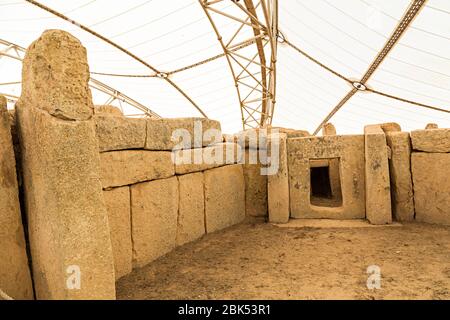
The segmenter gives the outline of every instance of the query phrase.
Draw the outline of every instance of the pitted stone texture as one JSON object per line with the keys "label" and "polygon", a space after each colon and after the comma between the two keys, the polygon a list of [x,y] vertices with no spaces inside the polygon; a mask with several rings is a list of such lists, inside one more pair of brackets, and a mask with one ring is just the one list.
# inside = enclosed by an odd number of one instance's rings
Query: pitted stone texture
{"label": "pitted stone texture", "polygon": [[438,125],[435,123],[428,123],[425,128],[426,129],[438,129]]}
{"label": "pitted stone texture", "polygon": [[122,117],[124,116],[121,110],[117,107],[110,105],[96,105],[94,108],[94,115],[103,116],[111,116]]}
{"label": "pitted stone texture", "polygon": [[132,224],[133,254],[133,267],[141,267],[149,263],[174,249],[176,245],[178,209],[179,194],[177,177],[172,177],[167,179],[163,179],[142,183],[131,186]]}
{"label": "pitted stone texture", "polygon": [[93,113],[93,107],[91,93],[88,84],[90,76],[86,50],[77,39],[68,33],[60,30],[47,30],[40,37],[29,46],[23,62],[22,79],[22,93],[21,100],[26,102],[35,107],[44,110],[54,117],[65,120],[89,120]]}
{"label": "pitted stone texture", "polygon": [[203,173],[195,173],[179,176],[178,175],[179,187],[179,209],[176,242],[178,246],[195,240],[203,236],[206,232],[205,227],[204,193],[204,180]]}
{"label": "pitted stone texture", "polygon": [[166,119],[147,119],[147,137],[145,149],[152,150],[160,150],[189,149],[205,147],[211,144],[222,142],[222,136],[220,123],[218,121],[202,118],[178,118]]}
{"label": "pitted stone texture", "polygon": [[384,133],[393,132],[401,132],[401,127],[398,123],[392,122],[387,122],[389,123],[385,123],[377,124],[380,126]]}
{"label": "pitted stone texture", "polygon": [[262,164],[243,164],[243,168],[245,183],[245,199],[246,215],[256,217],[263,217],[267,216],[268,209],[267,198],[267,175],[261,173]]}
{"label": "pitted stone texture", "polygon": [[[288,158],[290,203],[291,217],[296,218],[318,218],[341,219],[358,219],[365,218],[365,192],[364,157],[364,135],[350,135],[340,136],[334,136],[296,138],[287,140]],[[334,207],[316,206],[311,204],[310,197],[311,182],[310,179],[310,159],[333,159],[339,157],[340,176],[343,201],[342,206],[338,207]]]}
{"label": "pitted stone texture", "polygon": [[100,154],[100,173],[102,184],[104,189],[114,187],[129,185],[141,182],[172,177],[175,173],[174,164],[171,158],[171,152],[164,152],[141,150],[124,150],[122,151],[117,151],[105,152]]}
{"label": "pitted stone texture", "polygon": [[428,152],[433,153],[445,153],[450,152],[450,127],[445,129],[437,129],[419,130],[415,130],[411,132],[411,137],[413,150]]}
{"label": "pitted stone texture", "polygon": [[235,143],[219,143],[205,148],[201,148],[182,150],[176,150],[172,153],[175,160],[175,168],[176,174],[184,174],[202,171],[230,164],[235,164],[240,162],[243,155],[243,151],[239,144]]}
{"label": "pitted stone texture", "polygon": [[[77,40],[65,31],[47,31],[29,47],[23,65],[22,95],[16,105],[18,131],[20,136],[25,195],[35,290],[38,299],[115,299],[115,277],[108,219],[103,197],[99,175],[99,154],[94,122],[92,118],[92,103],[88,85],[89,73],[85,50]],[[80,289],[70,289],[68,283],[79,276],[77,269],[80,273]]]}
{"label": "pitted stone texture", "polygon": [[393,217],[398,221],[414,221],[414,207],[413,192],[410,161],[411,153],[410,137],[408,132],[388,132],[386,135],[387,142],[391,150],[391,156],[389,161],[391,186],[392,208]]}
{"label": "pitted stone texture", "polygon": [[331,123],[327,123],[323,126],[322,130],[322,134],[323,136],[336,135],[336,130],[335,126]]}
{"label": "pitted stone texture", "polygon": [[290,215],[289,198],[289,182],[287,158],[287,138],[286,134],[281,134],[277,137],[273,136],[270,143],[277,143],[279,152],[278,167],[276,174],[270,175],[267,177],[268,181],[268,185],[267,189],[268,193],[268,203],[269,221],[273,223],[288,223]]}
{"label": "pitted stone texture", "polygon": [[392,223],[391,196],[390,191],[389,163],[388,160],[386,136],[380,125],[371,125],[364,128],[365,134],[365,157],[366,213],[366,217],[371,224],[387,224]]}
{"label": "pitted stone texture", "polygon": [[107,191],[103,191],[108,217],[114,261],[116,280],[128,274],[132,271],[132,252],[131,229],[131,220],[130,213],[131,209],[130,202],[130,192],[129,187],[120,187]]}
{"label": "pitted stone texture", "polygon": [[0,289],[4,290],[12,298],[21,300],[26,299],[33,299],[33,292],[27,255],[20,209],[18,185],[17,182],[14,152],[12,142],[10,121],[5,98],[0,95],[0,144],[1,148],[0,157],[0,165],[1,169],[0,176]]}
{"label": "pitted stone texture", "polygon": [[117,116],[109,116],[101,114],[94,117],[96,125],[96,132],[98,140],[100,152],[130,149],[143,149],[145,145],[146,135],[146,119],[142,119],[136,118],[136,119]]}
{"label": "pitted stone texture", "polygon": [[242,222],[245,218],[245,183],[243,173],[242,165],[231,165],[204,171],[205,185],[205,206],[206,228],[207,233],[211,233]]}
{"label": "pitted stone texture", "polygon": [[450,181],[447,173],[450,166],[450,153],[421,153],[413,152],[411,159],[414,193],[414,199],[416,216],[415,217],[417,221],[437,224],[450,225]]}

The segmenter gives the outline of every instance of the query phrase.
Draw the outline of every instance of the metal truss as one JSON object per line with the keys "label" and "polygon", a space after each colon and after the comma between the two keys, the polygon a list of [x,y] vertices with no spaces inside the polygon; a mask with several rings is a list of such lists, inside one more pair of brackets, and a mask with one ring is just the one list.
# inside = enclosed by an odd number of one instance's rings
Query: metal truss
{"label": "metal truss", "polygon": [[[96,105],[102,105],[111,104],[116,101],[118,102],[120,108],[123,110],[123,104],[128,105],[142,112],[144,116],[151,118],[161,118],[159,115],[144,105],[113,88],[91,77],[89,83],[90,88],[107,95],[108,97],[105,102],[96,101]],[[0,39],[0,59],[7,57],[21,62],[25,55],[26,49],[18,45],[5,40]],[[19,97],[10,94],[0,93],[0,95],[4,95],[9,102],[15,103]],[[22,82],[10,82],[8,83],[0,83],[0,85],[20,85]]]}
{"label": "metal truss", "polygon": [[[232,0],[232,6],[224,6],[229,1],[219,0],[198,0],[208,18],[221,45],[231,71],[238,96],[241,113],[243,129],[265,127],[271,124],[274,111],[276,92],[276,68],[278,21],[278,0],[261,0],[257,1],[249,0]],[[215,22],[219,17],[236,22],[236,30],[225,38]],[[255,44],[248,47],[248,50],[236,52],[236,48],[244,44]]]}

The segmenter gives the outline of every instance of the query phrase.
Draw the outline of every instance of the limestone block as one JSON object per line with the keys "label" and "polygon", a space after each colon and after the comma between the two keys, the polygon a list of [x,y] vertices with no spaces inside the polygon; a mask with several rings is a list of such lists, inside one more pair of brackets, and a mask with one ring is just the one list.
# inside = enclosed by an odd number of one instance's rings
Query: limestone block
{"label": "limestone block", "polygon": [[107,191],[103,191],[108,217],[111,239],[114,261],[116,280],[128,274],[132,271],[132,252],[131,229],[131,220],[130,213],[131,209],[130,202],[130,191],[128,186],[126,187],[120,187]]}
{"label": "limestone block", "polygon": [[117,151],[105,152],[100,154],[100,174],[103,188],[107,188],[134,184],[135,183],[171,177],[175,174],[174,164],[171,158],[171,152],[164,152],[141,150],[125,150],[121,151]]}
{"label": "limestone block", "polygon": [[387,150],[386,135],[379,125],[376,125],[364,127],[365,135],[365,157],[366,201],[366,217],[371,224],[388,224],[392,222],[391,198],[390,193],[390,187],[389,166]]}
{"label": "limestone block", "polygon": [[178,176],[179,186],[179,207],[177,231],[176,244],[181,245],[193,241],[203,236],[206,232],[205,227],[204,193],[203,173],[196,173]]}
{"label": "limestone block", "polygon": [[132,226],[133,252],[133,267],[141,267],[164,255],[172,250],[176,245],[179,191],[177,177],[172,177],[167,179],[162,179],[138,184],[131,186]]}
{"label": "limestone block", "polygon": [[0,289],[4,290],[8,295],[15,299],[33,299],[33,292],[27,255],[19,201],[19,194],[16,173],[15,160],[11,134],[11,130],[6,100],[3,96],[0,96],[0,164],[1,168],[0,177]]}
{"label": "limestone block", "polygon": [[387,122],[389,123],[385,123],[377,124],[380,126],[384,133],[393,132],[401,132],[401,127],[398,123],[392,122]]}
{"label": "limestone block", "polygon": [[281,134],[277,137],[273,136],[270,143],[278,143],[279,147],[279,168],[276,173],[276,174],[268,176],[268,185],[267,189],[268,195],[268,201],[269,221],[273,223],[288,223],[290,215],[289,196],[289,182],[287,158],[287,134]]}
{"label": "limestone block", "polygon": [[426,129],[438,129],[438,125],[435,123],[428,123],[425,128]]}
{"label": "limestone block", "polygon": [[173,155],[175,163],[175,172],[179,175],[207,170],[229,164],[235,164],[241,161],[243,151],[239,144],[226,142],[224,143],[219,143],[203,148],[188,149],[184,150],[182,149],[173,151]]}
{"label": "limestone block", "polygon": [[255,217],[262,216],[267,216],[267,176],[261,172],[262,164],[249,164],[245,163],[243,166],[243,170],[245,182],[245,199],[246,215]]}
{"label": "limestone block", "polygon": [[30,245],[33,267],[33,276],[35,291],[38,299],[115,299],[115,275],[107,213],[104,202],[99,174],[99,154],[94,122],[92,118],[93,109],[88,84],[89,74],[86,52],[78,40],[66,32],[51,30],[46,32],[28,48],[23,65],[22,95],[16,105],[18,131],[20,136],[26,207],[28,222]]}
{"label": "limestone block", "polygon": [[448,176],[448,172],[450,167],[450,153],[422,153],[412,152],[411,162],[414,191],[414,199],[416,216],[415,217],[417,221],[437,224],[450,225],[450,181]]}
{"label": "limestone block", "polygon": [[437,129],[419,130],[415,130],[411,132],[412,147],[414,150],[435,153],[445,153],[450,152],[450,127],[445,129]]}
{"label": "limestone block", "polygon": [[222,142],[222,136],[220,123],[218,121],[202,118],[180,118],[166,119],[147,119],[147,137],[145,149],[152,150],[163,150],[186,149],[200,148],[212,144]]}
{"label": "limestone block", "polygon": [[243,148],[248,149],[266,149],[268,144],[269,138],[271,134],[285,133],[288,138],[292,138],[305,137],[310,136],[310,132],[303,130],[299,130],[287,128],[277,127],[270,127],[264,128],[249,129],[242,131],[235,135],[238,142]]}
{"label": "limestone block", "polygon": [[100,152],[117,150],[132,149],[143,149],[145,145],[146,135],[146,119],[119,117],[120,116],[96,115],[94,118],[96,125],[96,132],[98,140]]}
{"label": "limestone block", "polygon": [[336,135],[336,130],[335,126],[331,123],[327,123],[323,126],[322,131],[322,135],[325,136],[332,135]]}
{"label": "limestone block", "polygon": [[208,170],[204,172],[205,193],[205,206],[206,228],[207,233],[214,232],[239,223],[243,221],[245,217],[245,183],[243,173],[242,165],[236,164]]}
{"label": "limestone block", "polygon": [[94,108],[94,115],[109,116],[115,116],[122,117],[124,116],[121,110],[118,108],[114,106],[110,105],[96,105]]}
{"label": "limestone block", "polygon": [[388,132],[386,135],[387,142],[391,150],[391,156],[389,161],[391,188],[392,212],[396,221],[410,221],[414,220],[414,207],[413,192],[410,161],[411,157],[411,152],[410,137],[408,132]]}
{"label": "limestone block", "polygon": [[[340,219],[360,219],[365,217],[365,186],[364,163],[364,136],[360,135],[338,135],[336,136],[310,137],[300,138],[288,138],[287,143],[288,157],[290,205],[291,218],[317,218]],[[342,196],[342,203],[322,205],[315,205],[311,204],[311,165],[318,159],[336,159],[339,163],[340,180]]]}

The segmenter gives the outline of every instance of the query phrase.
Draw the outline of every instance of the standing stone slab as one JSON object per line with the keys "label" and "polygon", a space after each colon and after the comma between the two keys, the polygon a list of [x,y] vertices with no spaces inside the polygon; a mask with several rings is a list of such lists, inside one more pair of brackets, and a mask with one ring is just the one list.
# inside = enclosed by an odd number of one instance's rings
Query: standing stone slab
{"label": "standing stone slab", "polygon": [[410,137],[408,132],[388,132],[386,135],[387,143],[391,150],[391,157],[389,161],[391,188],[392,211],[394,218],[398,221],[414,221],[414,207],[413,192],[411,170],[411,152]]}
{"label": "standing stone slab", "polygon": [[133,267],[141,267],[147,264],[169,252],[176,246],[177,226],[179,193],[177,176],[166,179],[162,179],[138,184],[131,186],[131,203],[133,251]]}
{"label": "standing stone slab", "polygon": [[325,136],[330,136],[336,135],[336,130],[335,126],[331,123],[327,123],[323,126],[322,131],[322,135]]}
{"label": "standing stone slab", "polygon": [[99,175],[99,152],[92,115],[93,111],[90,92],[88,86],[89,72],[85,50],[77,39],[63,31],[51,30],[46,32],[29,47],[23,63],[23,88],[21,97],[16,105],[21,148],[26,208],[27,213],[35,290],[38,299],[115,299],[115,277],[108,219],[103,197]]}
{"label": "standing stone slab", "polygon": [[392,216],[390,190],[389,166],[387,148],[386,135],[379,125],[365,126],[365,162],[366,196],[366,216],[371,224],[388,224],[392,222]]}
{"label": "standing stone slab", "polygon": [[279,143],[279,168],[276,174],[268,176],[268,201],[269,221],[273,223],[288,223],[290,215],[289,194],[289,181],[287,159],[287,137],[284,133],[271,138],[271,143]]}
{"label": "standing stone slab", "polygon": [[117,151],[105,152],[100,154],[100,171],[103,188],[117,187],[147,181],[171,177],[175,174],[174,164],[171,157],[171,152],[164,152],[141,150],[124,150],[122,151]]}
{"label": "standing stone slab", "polygon": [[[291,217],[296,218],[317,218],[340,219],[358,219],[365,218],[365,189],[364,160],[364,136],[360,135],[334,136],[312,137],[287,139],[288,155],[289,181],[290,203]],[[319,160],[322,162],[325,160],[338,159],[339,163],[340,181],[342,193],[342,201],[341,205],[327,206],[312,205],[311,201],[311,169],[314,165],[315,161]]]}
{"label": "standing stone slab", "polygon": [[205,227],[204,193],[204,180],[203,173],[195,173],[179,176],[178,175],[179,187],[179,207],[177,231],[176,244],[181,245],[195,240],[203,236],[206,232]]}
{"label": "standing stone slab", "polygon": [[433,153],[446,153],[450,152],[450,127],[445,129],[435,129],[419,130],[415,130],[411,132],[411,137],[413,150],[428,152]]}
{"label": "standing stone slab", "polygon": [[120,187],[108,191],[104,191],[103,193],[108,214],[108,219],[109,223],[115,269],[116,280],[126,275],[132,271],[132,252],[131,229],[131,220],[130,213],[131,209],[130,202],[130,191],[129,187]]}
{"label": "standing stone slab", "polygon": [[[178,118],[168,119],[147,119],[147,137],[145,149],[152,150],[164,150],[169,151],[175,149],[184,149],[201,148],[213,143],[222,142],[222,136],[220,123],[218,121],[202,118]],[[209,134],[204,134],[209,130]],[[187,138],[182,140],[182,137]]]}
{"label": "standing stone slab", "polygon": [[204,171],[205,185],[205,205],[206,227],[207,234],[239,223],[243,221],[245,217],[245,183],[243,173],[242,165],[231,165]]}
{"label": "standing stone slab", "polygon": [[33,299],[33,292],[27,255],[20,209],[14,153],[11,134],[11,129],[7,107],[6,99],[0,95],[0,164],[1,168],[0,177],[0,289],[4,290],[8,295],[15,299]]}
{"label": "standing stone slab", "polygon": [[414,191],[414,198],[416,217],[416,221],[439,224],[450,225],[450,181],[448,176],[448,172],[450,167],[450,153],[422,153],[412,152],[411,162]]}

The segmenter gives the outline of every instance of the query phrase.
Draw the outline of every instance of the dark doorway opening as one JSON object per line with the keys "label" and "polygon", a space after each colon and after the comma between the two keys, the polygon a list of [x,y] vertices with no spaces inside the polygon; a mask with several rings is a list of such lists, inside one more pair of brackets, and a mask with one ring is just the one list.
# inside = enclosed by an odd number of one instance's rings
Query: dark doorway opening
{"label": "dark doorway opening", "polygon": [[310,168],[311,176],[311,197],[319,197],[331,199],[332,198],[332,194],[330,181],[329,168],[328,166],[324,167],[314,167]]}
{"label": "dark doorway opening", "polygon": [[342,206],[342,195],[341,188],[340,169],[339,167],[340,163],[339,158],[332,158],[328,159],[314,159],[310,160],[310,201],[312,205],[330,207],[338,207]]}

